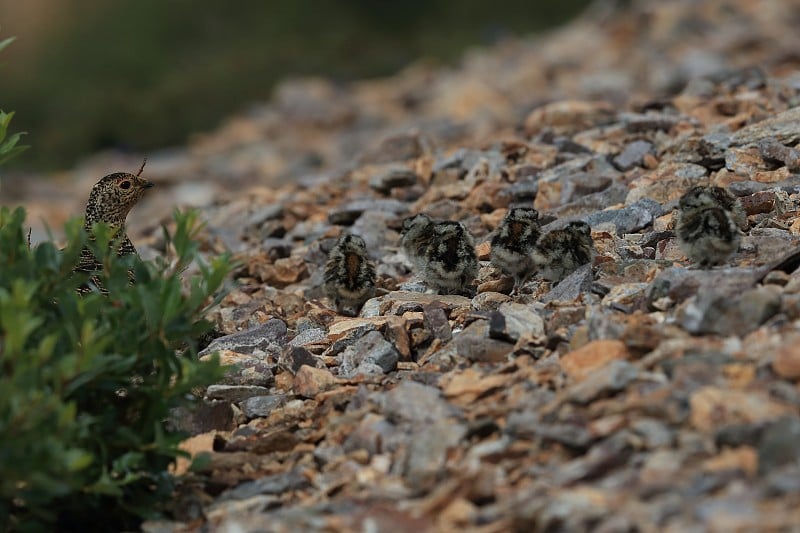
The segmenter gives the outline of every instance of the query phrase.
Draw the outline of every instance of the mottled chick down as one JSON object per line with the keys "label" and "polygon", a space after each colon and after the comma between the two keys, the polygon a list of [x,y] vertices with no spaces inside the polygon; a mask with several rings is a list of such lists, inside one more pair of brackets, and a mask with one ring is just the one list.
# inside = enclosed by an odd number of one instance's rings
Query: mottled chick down
{"label": "mottled chick down", "polygon": [[472,292],[471,285],[478,273],[478,261],[472,236],[460,222],[451,221],[434,222],[430,239],[424,251],[424,263],[422,269],[422,277],[427,286],[441,294],[467,294]]}
{"label": "mottled chick down", "polygon": [[431,241],[433,234],[434,221],[428,216],[424,214],[419,214],[406,218],[403,222],[403,226],[401,230],[401,245],[407,257],[417,271],[422,271],[426,262],[425,255],[427,249]]}
{"label": "mottled chick down", "polygon": [[724,263],[738,248],[741,237],[739,229],[741,220],[746,224],[746,218],[739,202],[726,191],[718,187],[705,187],[699,186],[691,189],[682,196],[679,202],[675,232],[679,246],[688,259],[702,268],[707,268]]}
{"label": "mottled chick down", "polygon": [[324,270],[324,292],[333,301],[337,312],[351,316],[355,316],[366,300],[373,296],[375,289],[375,270],[372,264],[368,261],[366,243],[361,237],[350,234],[343,234],[331,250]]}
{"label": "mottled chick down", "polygon": [[557,282],[562,280],[579,267],[592,261],[594,248],[590,225],[582,221],[572,221],[563,228],[553,230],[542,236],[539,240],[531,255],[533,261],[542,277],[547,281]]}
{"label": "mottled chick down", "polygon": [[[147,189],[152,187],[153,183],[139,176],[121,172],[107,175],[97,182],[92,189],[85,209],[85,228],[91,237],[92,225],[96,223],[105,223],[116,230],[115,236],[119,241],[117,252],[120,256],[136,254],[136,249],[126,233],[126,218],[131,209],[142,197]],[[75,270],[90,272],[98,270],[102,267],[99,262],[94,256],[90,249],[84,248],[81,255],[81,260]]]}
{"label": "mottled chick down", "polygon": [[536,266],[531,255],[540,236],[541,232],[538,220],[539,215],[538,211],[532,208],[519,207],[509,210],[497,229],[491,241],[491,248],[490,257],[491,263],[505,274],[514,277],[514,287],[512,292],[516,292],[530,275],[534,272]]}

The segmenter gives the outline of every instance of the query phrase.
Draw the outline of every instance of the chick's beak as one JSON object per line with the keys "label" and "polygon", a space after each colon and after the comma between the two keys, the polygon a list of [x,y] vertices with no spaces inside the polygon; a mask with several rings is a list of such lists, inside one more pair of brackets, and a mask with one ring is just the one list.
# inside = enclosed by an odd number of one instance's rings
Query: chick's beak
{"label": "chick's beak", "polygon": [[154,185],[154,183],[150,181],[143,179],[142,180],[142,187],[146,189],[152,188]]}

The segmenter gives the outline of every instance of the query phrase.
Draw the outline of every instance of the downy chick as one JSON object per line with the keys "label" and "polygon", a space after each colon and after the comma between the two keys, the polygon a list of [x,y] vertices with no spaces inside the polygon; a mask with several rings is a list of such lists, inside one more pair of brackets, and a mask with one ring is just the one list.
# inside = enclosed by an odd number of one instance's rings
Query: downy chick
{"label": "downy chick", "polygon": [[493,265],[514,278],[514,286],[512,293],[518,291],[527,278],[535,271],[535,265],[531,254],[541,234],[538,218],[538,211],[532,208],[519,207],[510,209],[500,224],[491,242],[490,260]]}
{"label": "downy chick", "polygon": [[424,251],[424,261],[422,272],[424,282],[431,288],[441,294],[459,294],[472,292],[470,286],[478,274],[478,262],[472,237],[465,227],[460,222],[452,221],[442,221],[434,224],[431,238]]}
{"label": "downy chick", "polygon": [[592,261],[594,250],[590,226],[584,221],[572,221],[562,228],[553,230],[541,237],[531,255],[533,261],[542,277],[548,281],[557,282],[562,280],[579,267]]}
{"label": "downy chick", "polygon": [[699,186],[691,189],[682,196],[679,202],[675,231],[679,247],[688,258],[702,268],[707,268],[724,263],[738,248],[741,236],[738,228],[737,217],[746,224],[746,218],[740,204],[735,198],[730,202],[731,194],[718,187],[705,187]]}
{"label": "downy chick", "polygon": [[343,234],[335,246],[331,249],[324,273],[324,292],[333,302],[338,313],[355,316],[365,301],[374,294],[375,284],[375,270],[372,264],[368,261],[365,241],[361,237],[350,234]]}
{"label": "downy chick", "polygon": [[422,214],[418,214],[404,219],[401,234],[401,245],[407,257],[417,271],[422,271],[424,267],[426,250],[430,243],[433,236],[434,221],[428,215]]}

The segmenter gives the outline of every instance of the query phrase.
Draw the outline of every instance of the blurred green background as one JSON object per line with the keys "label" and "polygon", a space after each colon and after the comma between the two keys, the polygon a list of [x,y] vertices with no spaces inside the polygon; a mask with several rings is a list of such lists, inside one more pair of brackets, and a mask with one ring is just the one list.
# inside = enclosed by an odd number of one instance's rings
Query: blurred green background
{"label": "blurred green background", "polygon": [[325,75],[338,81],[387,75],[422,57],[444,64],[455,63],[466,47],[489,44],[508,35],[525,35],[563,23],[586,7],[587,0],[540,1],[536,0],[409,0],[383,1],[355,0],[324,1],[302,0],[220,2],[211,0],[0,0],[0,38],[16,35],[18,40],[0,56],[0,109],[17,110],[12,129],[29,131],[25,143],[33,146],[13,163],[15,167],[43,170],[68,167],[87,154],[110,147],[142,151],[183,143],[191,133],[212,129],[226,116],[244,108],[251,102],[268,100],[274,83],[290,75]]}

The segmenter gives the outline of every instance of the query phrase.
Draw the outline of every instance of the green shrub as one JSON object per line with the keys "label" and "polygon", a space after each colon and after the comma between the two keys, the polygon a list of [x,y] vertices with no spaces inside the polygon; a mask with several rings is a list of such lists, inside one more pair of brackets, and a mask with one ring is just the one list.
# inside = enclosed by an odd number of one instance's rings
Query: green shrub
{"label": "green shrub", "polygon": [[[196,213],[177,214],[174,236],[164,229],[166,242],[174,248],[179,261],[170,268],[165,262],[147,263],[135,256],[119,257],[109,250],[112,229],[101,225],[92,228],[97,238],[89,241],[79,219],[66,225],[67,245],[62,251],[48,241],[31,248],[25,235],[25,210],[0,209],[0,408],[0,530],[117,530],[135,528],[143,517],[155,516],[172,487],[166,469],[179,453],[176,446],[184,436],[164,426],[170,410],[191,400],[191,390],[211,383],[221,375],[218,362],[197,362],[195,340],[211,327],[202,317],[229,271],[227,256],[219,257],[207,265],[199,261],[195,238],[198,227]],[[89,273],[72,273],[84,246],[89,246],[104,265],[97,275],[109,296],[94,292],[81,296],[76,290],[88,282]],[[200,271],[183,287],[180,271],[194,259]],[[134,270],[136,283],[129,285],[128,270]]]}
{"label": "green shrub", "polygon": [[[9,124],[15,113],[6,113],[0,110],[0,165],[1,165],[29,147],[18,144],[24,132],[15,133],[6,139]],[[13,42],[15,38],[11,37],[0,41],[0,52]]]}

